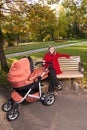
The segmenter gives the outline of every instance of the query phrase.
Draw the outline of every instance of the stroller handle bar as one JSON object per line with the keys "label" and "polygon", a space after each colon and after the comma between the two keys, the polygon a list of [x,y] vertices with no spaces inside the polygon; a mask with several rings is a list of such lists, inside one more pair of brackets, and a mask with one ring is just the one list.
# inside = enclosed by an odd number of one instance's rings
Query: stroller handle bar
{"label": "stroller handle bar", "polygon": [[[48,69],[49,67],[48,65],[45,69],[44,67],[44,70],[42,74],[40,74],[42,75],[35,78],[38,78],[39,81],[43,78],[46,73],[48,73]],[[40,61],[38,62],[37,63],[36,61],[35,66],[39,64],[44,64],[42,65],[46,64],[53,65],[53,63],[52,62]]]}
{"label": "stroller handle bar", "polygon": [[53,63],[52,62],[40,61],[38,62],[37,63],[36,61],[35,66],[39,64],[46,64],[53,65]]}

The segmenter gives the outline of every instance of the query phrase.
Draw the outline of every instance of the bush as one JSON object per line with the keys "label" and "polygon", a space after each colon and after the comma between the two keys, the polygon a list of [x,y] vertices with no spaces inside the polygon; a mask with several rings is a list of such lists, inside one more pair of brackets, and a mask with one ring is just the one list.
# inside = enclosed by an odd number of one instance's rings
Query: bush
{"label": "bush", "polygon": [[14,46],[15,43],[10,41],[9,43],[8,41],[8,46]]}

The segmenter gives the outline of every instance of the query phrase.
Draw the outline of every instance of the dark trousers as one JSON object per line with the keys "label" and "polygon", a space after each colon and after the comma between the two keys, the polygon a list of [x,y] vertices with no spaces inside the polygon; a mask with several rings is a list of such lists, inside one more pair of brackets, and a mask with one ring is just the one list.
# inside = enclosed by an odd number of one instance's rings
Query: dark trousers
{"label": "dark trousers", "polygon": [[59,82],[59,79],[57,79],[56,74],[56,73],[55,69],[51,66],[49,68],[49,91],[52,92],[53,92],[55,87],[58,86]]}

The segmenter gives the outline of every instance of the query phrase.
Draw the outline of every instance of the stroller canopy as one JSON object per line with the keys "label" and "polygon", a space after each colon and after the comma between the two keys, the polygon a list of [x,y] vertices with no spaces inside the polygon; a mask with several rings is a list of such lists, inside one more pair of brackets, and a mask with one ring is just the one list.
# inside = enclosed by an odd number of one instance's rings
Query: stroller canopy
{"label": "stroller canopy", "polygon": [[30,64],[30,62],[28,58],[23,58],[19,60],[12,63],[11,67],[8,74],[8,81],[13,82],[20,82],[25,80],[28,79],[31,73]]}

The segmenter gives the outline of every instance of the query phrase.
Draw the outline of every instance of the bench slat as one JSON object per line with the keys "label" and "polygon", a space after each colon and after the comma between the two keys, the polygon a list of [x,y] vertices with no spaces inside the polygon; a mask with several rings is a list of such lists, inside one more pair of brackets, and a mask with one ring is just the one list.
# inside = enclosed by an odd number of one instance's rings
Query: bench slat
{"label": "bench slat", "polygon": [[79,70],[79,68],[80,56],[73,56],[73,59],[68,59],[64,57],[58,59],[60,66],[60,67],[62,71],[69,70]]}
{"label": "bench slat", "polygon": [[63,71],[62,74],[57,75],[57,78],[61,79],[62,78],[83,78],[85,76],[81,73],[79,72],[81,71],[77,71],[73,70],[75,71],[71,70],[73,71]]}
{"label": "bench slat", "polygon": [[64,69],[60,69],[64,71],[71,70],[78,70],[79,72],[79,69],[77,68],[62,68]]}

